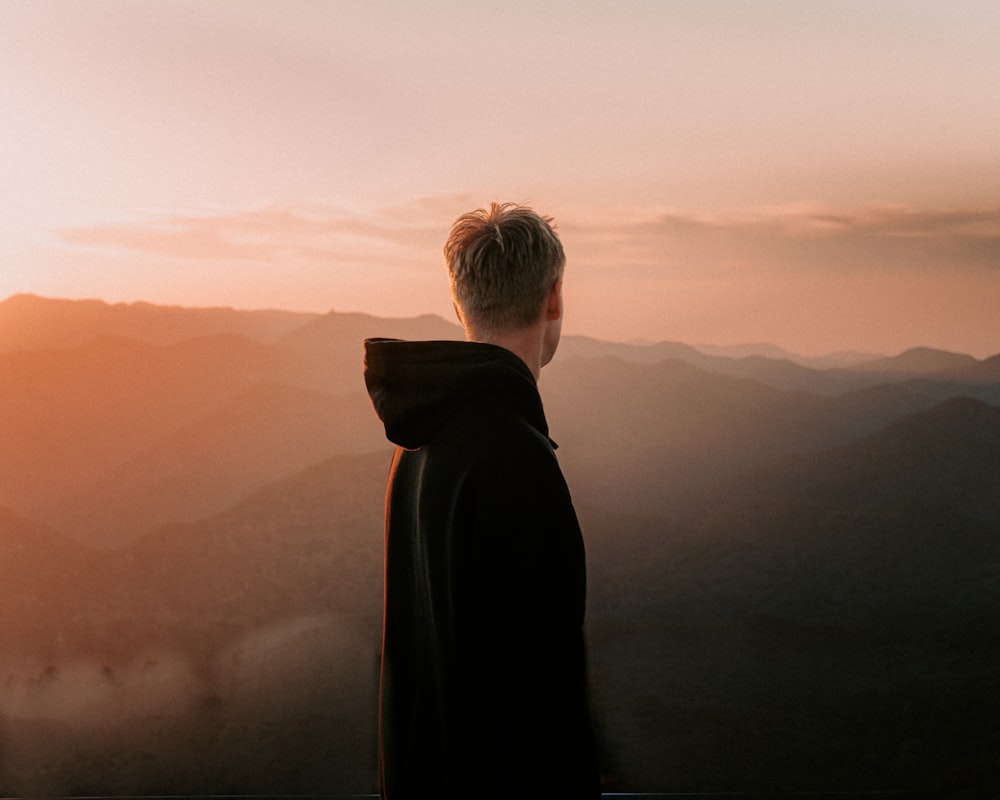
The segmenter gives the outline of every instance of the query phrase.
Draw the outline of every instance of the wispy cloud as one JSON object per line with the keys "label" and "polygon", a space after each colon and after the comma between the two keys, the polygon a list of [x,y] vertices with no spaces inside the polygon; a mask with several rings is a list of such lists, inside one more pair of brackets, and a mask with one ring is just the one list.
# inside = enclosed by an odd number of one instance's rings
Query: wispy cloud
{"label": "wispy cloud", "polygon": [[708,277],[761,269],[770,275],[784,271],[827,270],[833,273],[860,271],[874,273],[920,269],[1000,269],[1000,208],[960,209],[918,209],[887,207],[848,212],[795,208],[764,209],[740,214],[711,215],[671,212],[651,213],[609,223],[595,222],[564,226],[579,247],[579,257],[593,267],[657,274],[699,274]]}
{"label": "wispy cloud", "polygon": [[[745,213],[709,215],[674,212],[623,211],[609,218],[569,214],[557,220],[572,261],[588,271],[643,278],[688,276],[712,278],[758,271],[772,276],[787,271],[865,272],[873,274],[903,270],[1000,269],[1000,208],[958,209],[921,209],[886,207],[847,212],[801,208],[767,208]],[[178,259],[236,262],[426,264],[429,257],[437,258],[451,220],[474,205],[468,196],[432,197],[366,211],[349,210],[321,204],[269,208],[211,215],[178,215],[60,231],[62,241],[76,245],[118,249]]]}
{"label": "wispy cloud", "polygon": [[431,248],[438,251],[443,243],[443,210],[454,208],[458,201],[453,198],[425,198],[409,204],[383,208],[370,212],[357,212],[320,204],[302,205],[203,215],[173,215],[121,223],[112,223],[66,229],[59,232],[60,239],[69,244],[122,250],[186,260],[255,262],[338,261],[370,258],[403,261]]}
{"label": "wispy cloud", "polygon": [[[920,342],[982,355],[995,352],[995,308],[1000,299],[1000,207],[928,208],[889,206],[863,209],[783,206],[712,214],[623,207],[611,210],[588,206],[538,205],[538,211],[553,214],[566,248],[571,279],[566,286],[580,332],[611,339],[639,337],[705,341],[769,340],[806,353],[846,347],[890,352]],[[152,283],[175,289],[180,302],[194,295],[200,303],[321,310],[329,306],[399,317],[429,311],[451,316],[441,248],[453,219],[483,202],[465,195],[427,197],[378,207],[358,208],[319,203],[205,214],[178,214],[62,230],[61,240],[83,249],[100,248],[78,260],[106,272],[120,294],[128,286],[133,297],[148,297]],[[134,270],[137,259],[151,268]]]}

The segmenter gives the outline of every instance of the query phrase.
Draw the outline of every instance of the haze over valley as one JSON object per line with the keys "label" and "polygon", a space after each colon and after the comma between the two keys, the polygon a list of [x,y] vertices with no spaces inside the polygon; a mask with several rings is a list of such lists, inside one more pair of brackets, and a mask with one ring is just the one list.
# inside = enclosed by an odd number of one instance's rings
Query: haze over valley
{"label": "haze over valley", "polygon": [[[919,347],[900,353],[851,353],[806,357],[767,347],[694,347],[686,343],[626,344],[569,335],[539,383],[551,431],[583,525],[589,564],[588,628],[593,696],[608,791],[977,790],[1000,783],[995,754],[1000,712],[1000,355],[985,358]],[[0,795],[358,793],[375,791],[375,703],[380,625],[383,492],[391,452],[363,387],[361,356],[364,337],[462,338],[458,326],[435,315],[393,320],[354,313],[309,313],[107,303],[17,295],[0,302],[0,627]]]}

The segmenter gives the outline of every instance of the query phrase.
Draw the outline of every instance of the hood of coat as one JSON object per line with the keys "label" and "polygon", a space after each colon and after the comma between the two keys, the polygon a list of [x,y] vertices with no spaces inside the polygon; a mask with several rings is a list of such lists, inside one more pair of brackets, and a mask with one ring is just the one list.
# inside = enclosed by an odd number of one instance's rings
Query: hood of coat
{"label": "hood of coat", "polygon": [[387,439],[407,449],[416,449],[426,444],[456,410],[481,397],[488,396],[508,403],[534,427],[547,437],[548,429],[535,379],[522,359],[507,349],[491,344],[457,341],[406,341],[391,339],[366,339],[365,344],[364,374],[367,389],[375,410],[385,427]]}

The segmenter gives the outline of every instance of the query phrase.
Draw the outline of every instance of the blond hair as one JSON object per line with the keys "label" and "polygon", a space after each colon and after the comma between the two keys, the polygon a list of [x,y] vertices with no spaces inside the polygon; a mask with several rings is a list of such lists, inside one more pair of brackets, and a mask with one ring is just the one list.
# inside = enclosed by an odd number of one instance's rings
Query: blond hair
{"label": "blond hair", "polygon": [[510,203],[492,203],[489,209],[478,209],[456,219],[444,248],[444,254],[450,277],[452,296],[461,321],[466,328],[480,334],[530,326],[539,320],[545,301],[555,282],[561,279],[565,262],[565,255],[551,218],[540,216],[530,208]]}

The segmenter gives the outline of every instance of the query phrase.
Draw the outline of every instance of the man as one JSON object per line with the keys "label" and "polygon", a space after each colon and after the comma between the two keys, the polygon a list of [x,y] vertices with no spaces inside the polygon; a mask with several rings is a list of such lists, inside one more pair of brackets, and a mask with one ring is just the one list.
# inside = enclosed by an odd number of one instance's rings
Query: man
{"label": "man", "polygon": [[570,495],[555,456],[537,386],[541,368],[552,359],[560,339],[564,250],[549,221],[524,206],[494,205],[459,217],[444,248],[455,307],[468,341],[407,342],[374,338],[365,342],[365,379],[374,406],[396,448],[387,487],[383,645],[380,690],[379,764],[382,796],[391,800],[410,798],[597,798],[600,792],[586,686],[584,641],[585,567],[583,543]]}

